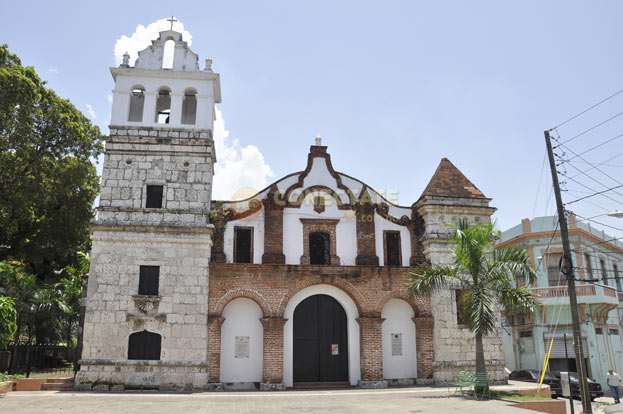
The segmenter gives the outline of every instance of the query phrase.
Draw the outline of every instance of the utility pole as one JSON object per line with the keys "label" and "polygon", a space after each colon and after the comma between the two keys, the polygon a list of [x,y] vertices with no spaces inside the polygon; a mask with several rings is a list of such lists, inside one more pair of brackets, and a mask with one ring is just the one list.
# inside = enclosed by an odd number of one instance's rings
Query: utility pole
{"label": "utility pole", "polygon": [[574,274],[568,232],[567,223],[560,190],[554,155],[549,130],[544,132],[556,200],[560,231],[563,247],[563,255],[562,272],[566,276],[568,284],[568,291],[573,330],[575,358],[580,382],[580,393],[582,401],[583,413],[592,414],[592,409],[586,374],[586,366],[584,362],[580,321],[579,317]]}

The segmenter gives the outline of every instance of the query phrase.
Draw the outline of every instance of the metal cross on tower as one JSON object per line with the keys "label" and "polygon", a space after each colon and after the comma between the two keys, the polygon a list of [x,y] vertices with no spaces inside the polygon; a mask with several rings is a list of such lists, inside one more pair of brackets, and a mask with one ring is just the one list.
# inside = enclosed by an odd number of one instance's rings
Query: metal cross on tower
{"label": "metal cross on tower", "polygon": [[166,20],[171,22],[171,26],[170,30],[173,30],[173,24],[174,22],[178,22],[179,21],[175,19],[173,15],[170,19],[166,19]]}

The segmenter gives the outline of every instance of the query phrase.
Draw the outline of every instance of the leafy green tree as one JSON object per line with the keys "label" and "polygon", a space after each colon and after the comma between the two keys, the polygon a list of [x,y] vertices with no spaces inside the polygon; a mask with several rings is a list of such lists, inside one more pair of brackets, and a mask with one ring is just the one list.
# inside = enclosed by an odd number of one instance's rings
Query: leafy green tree
{"label": "leafy green tree", "polygon": [[102,137],[98,128],[68,101],[57,96],[54,91],[46,87],[33,68],[22,66],[19,58],[5,46],[0,46],[0,184],[0,260],[12,259],[24,262],[28,270],[42,280],[54,278],[54,271],[75,263],[77,251],[89,251],[90,222],[94,215],[92,204],[99,191],[99,181],[92,160],[102,152]]}
{"label": "leafy green tree", "polygon": [[435,265],[425,264],[418,267],[410,275],[408,291],[412,297],[436,292],[443,289],[458,288],[463,290],[458,306],[462,312],[464,322],[475,336],[476,364],[476,373],[486,373],[483,345],[483,337],[495,331],[498,323],[501,304],[506,313],[525,316],[529,315],[539,308],[539,302],[528,288],[520,285],[526,282],[533,283],[536,278],[536,272],[532,265],[526,251],[516,246],[499,250],[495,250],[495,241],[499,236],[492,223],[483,224],[470,227],[464,222],[460,222],[458,227],[454,229],[451,239],[451,249],[454,258],[448,265]]}
{"label": "leafy green tree", "polygon": [[0,296],[0,349],[6,349],[7,344],[12,340],[17,328],[16,319],[17,321],[17,313],[15,309],[15,303],[10,297]]}

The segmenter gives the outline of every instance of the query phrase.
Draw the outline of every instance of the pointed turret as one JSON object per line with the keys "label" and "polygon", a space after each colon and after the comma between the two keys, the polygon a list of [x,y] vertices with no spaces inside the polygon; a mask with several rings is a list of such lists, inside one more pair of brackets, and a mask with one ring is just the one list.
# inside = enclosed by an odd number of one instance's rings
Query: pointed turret
{"label": "pointed turret", "polygon": [[426,196],[464,198],[487,198],[451,161],[443,157],[440,163],[420,198],[421,199]]}

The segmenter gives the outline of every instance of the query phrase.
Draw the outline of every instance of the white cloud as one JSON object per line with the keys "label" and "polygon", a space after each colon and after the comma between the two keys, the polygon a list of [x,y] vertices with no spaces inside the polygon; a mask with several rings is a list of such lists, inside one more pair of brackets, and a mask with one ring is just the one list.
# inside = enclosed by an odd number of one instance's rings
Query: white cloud
{"label": "white cloud", "polygon": [[96,119],[97,117],[95,111],[93,109],[92,105],[88,104],[86,104],[87,112],[92,119]]}
{"label": "white cloud", "polygon": [[216,119],[214,125],[214,138],[217,160],[214,169],[213,191],[212,198],[216,200],[231,200],[234,196],[237,200],[239,194],[249,192],[240,190],[250,187],[259,191],[268,185],[267,179],[275,176],[274,172],[264,159],[263,155],[257,147],[253,145],[241,146],[238,139],[229,138],[230,132],[225,129],[225,124],[220,110],[216,108]]}
{"label": "white cloud", "polygon": [[59,74],[59,70],[57,68],[53,67],[49,67],[48,69],[48,73],[55,74]]}
{"label": "white cloud", "polygon": [[[130,37],[123,35],[116,41],[114,49],[115,65],[121,64],[123,55],[126,51],[130,56],[130,65],[134,67],[134,63],[138,56],[138,52],[146,48],[151,45],[151,41],[157,39],[160,31],[170,30],[172,24],[164,18],[150,24],[146,27],[139,24],[134,32]],[[192,37],[190,33],[184,30],[184,25],[180,22],[173,23],[173,30],[181,32],[183,40],[190,46],[192,42]]]}
{"label": "white cloud", "polygon": [[106,94],[106,98],[108,103],[112,103],[113,101],[113,96],[112,94],[108,94],[107,96]]}

